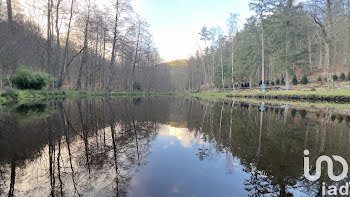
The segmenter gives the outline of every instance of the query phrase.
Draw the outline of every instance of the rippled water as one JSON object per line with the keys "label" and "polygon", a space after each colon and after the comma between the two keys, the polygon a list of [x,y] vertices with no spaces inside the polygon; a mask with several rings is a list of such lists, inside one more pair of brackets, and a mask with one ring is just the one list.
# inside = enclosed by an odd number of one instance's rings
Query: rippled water
{"label": "rippled water", "polygon": [[320,196],[322,183],[333,184],[324,173],[318,182],[308,182],[303,175],[303,150],[309,149],[311,163],[320,155],[339,155],[350,161],[350,115],[338,115],[330,110],[304,109],[295,109],[287,105],[278,106],[264,105],[264,111],[260,104],[219,100],[211,101],[185,98],[165,97],[148,97],[144,98],[94,99],[4,107],[0,109],[0,196],[113,196],[146,197],[187,196],[191,197],[261,196]]}

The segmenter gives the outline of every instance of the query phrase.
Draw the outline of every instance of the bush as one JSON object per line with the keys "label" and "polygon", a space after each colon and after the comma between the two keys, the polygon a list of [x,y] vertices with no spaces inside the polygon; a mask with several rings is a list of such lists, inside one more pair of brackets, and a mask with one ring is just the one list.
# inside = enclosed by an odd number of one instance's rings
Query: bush
{"label": "bush", "polygon": [[320,76],[319,75],[318,81],[321,82],[322,81],[322,77]]}
{"label": "bush", "polygon": [[308,84],[309,81],[306,75],[304,75],[301,80],[301,83],[304,84]]}
{"label": "bush", "polygon": [[137,82],[135,82],[133,86],[133,89],[139,91],[143,90],[142,89],[141,83]]}
{"label": "bush", "polygon": [[297,85],[298,84],[298,80],[296,75],[295,74],[292,80],[293,85]]}
{"label": "bush", "polygon": [[345,73],[342,72],[339,78],[340,78],[341,81],[344,81],[346,77]]}
{"label": "bush", "polygon": [[270,84],[269,80],[266,81],[266,86],[269,86]]}
{"label": "bush", "polygon": [[6,98],[8,100],[14,101],[17,100],[18,96],[18,92],[15,90],[10,88],[8,89],[7,89],[3,92],[2,93],[0,96]]}
{"label": "bush", "polygon": [[53,83],[56,79],[52,76],[47,73],[39,71],[35,71],[27,67],[22,66],[20,67],[19,67],[11,78],[12,83],[18,88],[21,89],[30,89],[39,90],[48,85],[49,84]]}
{"label": "bush", "polygon": [[286,85],[285,80],[285,78],[283,76],[281,80],[281,85]]}
{"label": "bush", "polygon": [[279,77],[276,81],[276,85],[280,85],[280,80]]}
{"label": "bush", "polygon": [[337,75],[333,75],[333,81],[338,81],[338,76]]}

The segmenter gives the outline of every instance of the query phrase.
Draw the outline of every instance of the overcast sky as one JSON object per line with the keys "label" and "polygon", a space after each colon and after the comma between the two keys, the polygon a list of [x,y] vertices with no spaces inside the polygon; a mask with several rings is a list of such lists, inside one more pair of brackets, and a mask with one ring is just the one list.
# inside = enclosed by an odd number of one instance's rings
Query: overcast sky
{"label": "overcast sky", "polygon": [[153,36],[154,41],[159,51],[162,58],[167,61],[178,59],[185,59],[194,54],[199,47],[200,40],[198,34],[203,26],[221,26],[226,32],[226,21],[230,13],[236,13],[240,15],[240,25],[244,23],[246,18],[250,17],[254,13],[249,10],[249,0],[135,0],[135,10],[142,15],[151,25],[150,30]]}

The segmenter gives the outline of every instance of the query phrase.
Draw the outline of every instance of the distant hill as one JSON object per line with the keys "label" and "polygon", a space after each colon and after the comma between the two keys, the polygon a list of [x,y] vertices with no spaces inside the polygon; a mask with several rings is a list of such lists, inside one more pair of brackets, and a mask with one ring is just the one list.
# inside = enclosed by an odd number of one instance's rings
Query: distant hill
{"label": "distant hill", "polygon": [[182,59],[184,60],[176,60],[166,63],[168,66],[188,66],[188,60]]}

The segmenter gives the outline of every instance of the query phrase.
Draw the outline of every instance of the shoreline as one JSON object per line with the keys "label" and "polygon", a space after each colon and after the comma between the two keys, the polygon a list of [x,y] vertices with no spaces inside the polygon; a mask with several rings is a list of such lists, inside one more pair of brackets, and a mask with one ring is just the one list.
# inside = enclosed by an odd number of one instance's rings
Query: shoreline
{"label": "shoreline", "polygon": [[294,90],[286,91],[270,91],[264,92],[252,91],[218,92],[208,92],[190,93],[187,94],[192,97],[205,98],[246,98],[250,99],[252,98],[259,99],[278,100],[282,100],[289,101],[287,100],[301,101],[299,100],[310,101],[332,102],[339,103],[350,103],[350,88],[342,88],[344,89],[330,90],[300,91],[292,91]]}
{"label": "shoreline", "polygon": [[50,101],[55,100],[77,99],[88,98],[109,97],[113,98],[114,97],[124,97],[147,96],[166,96],[175,95],[174,93],[158,92],[115,92],[93,91],[83,91],[61,90],[20,90],[14,89],[9,92],[4,90],[0,90],[0,105],[14,104],[12,103],[19,104],[24,104],[34,102]]}
{"label": "shoreline", "polygon": [[[283,91],[274,91],[262,93],[263,92],[250,92],[246,91],[234,92],[207,92],[191,93],[141,92],[111,92],[109,93],[101,91],[67,91],[31,90],[14,90],[17,95],[17,100],[10,100],[4,97],[4,91],[0,91],[0,106],[30,104],[51,101],[60,101],[89,98],[108,98],[160,96],[190,97],[199,99],[217,101],[218,99],[226,101],[232,101],[244,103],[249,103],[258,105],[263,104],[267,106],[287,106],[301,110],[307,108],[313,110],[326,112],[331,114],[350,115],[350,102],[334,102],[335,98],[346,98],[350,100],[350,90],[343,90],[325,91],[318,91],[306,92],[307,91],[299,92],[298,90],[299,95],[295,95],[295,91],[281,92]],[[347,91],[349,95],[346,95]],[[328,101],[333,99],[333,101]]]}

